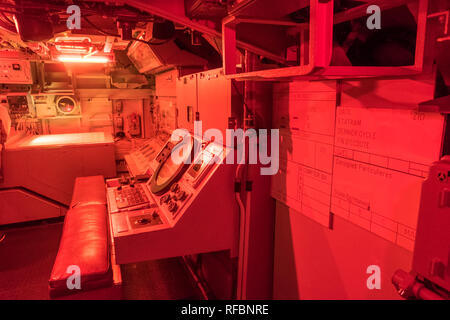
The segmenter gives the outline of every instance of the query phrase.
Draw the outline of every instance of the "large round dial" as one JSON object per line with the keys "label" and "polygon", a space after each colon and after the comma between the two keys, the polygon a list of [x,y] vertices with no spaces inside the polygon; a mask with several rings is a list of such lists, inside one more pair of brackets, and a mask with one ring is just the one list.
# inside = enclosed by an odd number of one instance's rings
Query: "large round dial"
{"label": "large round dial", "polygon": [[73,112],[76,108],[76,102],[72,97],[66,96],[61,96],[63,97],[59,97],[56,102],[56,106],[58,110],[59,111],[64,114],[69,114]]}
{"label": "large round dial", "polygon": [[[185,139],[174,145],[170,142],[164,147],[168,149],[164,151],[165,159],[162,160],[152,177],[150,184],[151,191],[155,194],[163,194],[170,188],[172,184],[178,180],[188,167],[191,159],[194,151],[194,140],[191,136],[189,139]],[[175,163],[172,156],[173,152],[177,152],[178,158]]]}

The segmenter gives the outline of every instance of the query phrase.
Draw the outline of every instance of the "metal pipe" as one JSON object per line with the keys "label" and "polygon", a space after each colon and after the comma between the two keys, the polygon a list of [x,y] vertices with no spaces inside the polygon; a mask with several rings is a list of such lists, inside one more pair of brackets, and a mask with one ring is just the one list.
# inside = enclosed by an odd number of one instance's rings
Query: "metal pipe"
{"label": "metal pipe", "polygon": [[[251,191],[246,191],[246,195],[245,216],[245,226],[243,246],[243,259],[242,264],[243,268],[242,281],[242,287],[245,288],[247,287],[247,281],[248,259],[248,254],[249,232],[249,228],[250,224],[249,221],[251,210]],[[243,300],[247,299],[247,291],[243,290],[241,295],[241,299]]]}
{"label": "metal pipe", "polygon": [[[242,257],[244,253],[244,248],[245,218],[246,210],[240,194],[241,190],[236,188],[235,191],[235,198],[238,204],[239,208],[239,237],[238,260],[238,268],[237,289],[236,298],[240,300],[242,296],[243,284],[243,261]],[[235,183],[241,185],[241,171],[243,167],[243,164],[239,164],[236,170]]]}
{"label": "metal pipe", "polygon": [[188,260],[184,255],[182,258],[186,266],[192,277],[193,278],[202,294],[202,295],[205,300],[209,300],[209,298],[203,285],[202,282],[195,272],[192,268],[189,261]]}
{"label": "metal pipe", "polygon": [[446,299],[439,294],[426,287],[423,283],[417,280],[416,276],[413,275],[405,271],[400,269],[395,272],[392,278],[392,282],[396,288],[400,296],[406,299],[436,300],[444,300]]}

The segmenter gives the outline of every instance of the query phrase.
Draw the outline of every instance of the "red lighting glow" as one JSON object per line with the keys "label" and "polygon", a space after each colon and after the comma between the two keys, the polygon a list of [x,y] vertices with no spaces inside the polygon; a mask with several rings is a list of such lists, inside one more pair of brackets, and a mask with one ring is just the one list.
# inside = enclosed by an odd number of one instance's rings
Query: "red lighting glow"
{"label": "red lighting glow", "polygon": [[57,57],[57,60],[67,63],[105,63],[112,62],[110,58],[106,56],[84,56],[74,55],[61,55]]}

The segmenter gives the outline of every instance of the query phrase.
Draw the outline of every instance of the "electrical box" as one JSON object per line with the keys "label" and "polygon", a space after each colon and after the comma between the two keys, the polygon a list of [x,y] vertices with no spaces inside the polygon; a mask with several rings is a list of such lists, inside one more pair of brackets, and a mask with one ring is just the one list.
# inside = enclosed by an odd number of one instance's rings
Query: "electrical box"
{"label": "electrical box", "polygon": [[20,94],[11,94],[7,96],[7,100],[9,108],[9,114],[13,123],[15,123],[21,119],[28,118],[34,118],[35,114],[32,102],[30,95],[26,94],[18,93]]}
{"label": "electrical box", "polygon": [[198,119],[202,121],[202,128],[203,132],[209,129],[217,129],[221,131],[224,139],[225,140],[230,118],[239,119],[242,113],[242,97],[240,95],[242,83],[234,83],[230,80],[226,79],[221,68],[198,73]]}
{"label": "electrical box", "polygon": [[36,111],[36,115],[38,118],[42,118],[55,117],[56,115],[56,111],[54,101],[54,96],[52,95],[36,95],[32,97],[35,107]]}
{"label": "electrical box", "polygon": [[161,73],[155,76],[155,90],[156,96],[160,96],[158,97],[165,96],[176,96],[176,81],[179,75],[179,74],[178,70],[174,69],[163,73]]}
{"label": "electrical box", "polygon": [[36,118],[73,117],[78,117],[81,115],[81,111],[80,104],[77,98],[71,95],[62,95],[42,94],[37,95],[33,95],[32,98],[36,113]]}
{"label": "electrical box", "polygon": [[449,231],[450,225],[450,156],[445,156],[431,167],[428,178],[424,181],[422,190],[420,207],[413,262],[413,270],[426,279],[450,292],[450,253],[449,249],[450,235]]}
{"label": "electrical box", "polygon": [[0,84],[32,84],[32,79],[30,62],[26,60],[18,59],[0,59]]}
{"label": "electrical box", "polygon": [[157,45],[151,45],[136,41],[128,48],[128,56],[140,73],[148,73],[157,74],[176,67],[203,67],[207,65],[207,61],[204,59],[186,50],[181,49],[174,41],[169,41],[165,43]]}

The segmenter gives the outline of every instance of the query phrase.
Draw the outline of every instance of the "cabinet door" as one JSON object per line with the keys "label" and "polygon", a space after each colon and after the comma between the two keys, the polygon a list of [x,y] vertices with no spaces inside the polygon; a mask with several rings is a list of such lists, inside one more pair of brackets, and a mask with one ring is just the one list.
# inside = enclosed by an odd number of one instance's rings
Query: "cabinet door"
{"label": "cabinet door", "polygon": [[176,88],[177,92],[177,98],[178,120],[178,128],[186,129],[190,132],[193,132],[194,128],[194,124],[195,116],[198,110],[197,97],[197,74],[193,74],[181,78],[177,80],[177,84]]}
{"label": "cabinet door", "polygon": [[170,70],[166,72],[158,74],[155,77],[155,92],[156,96],[161,97],[167,97],[172,96],[172,97],[176,96],[176,84],[178,76],[178,70],[174,69],[175,70]]}
{"label": "cabinet door", "polygon": [[228,119],[231,115],[231,81],[226,79],[221,72],[221,68],[198,74],[198,107],[199,117],[202,122],[202,126],[203,132],[208,129],[219,129],[223,134],[225,140],[225,131],[228,127]]}

